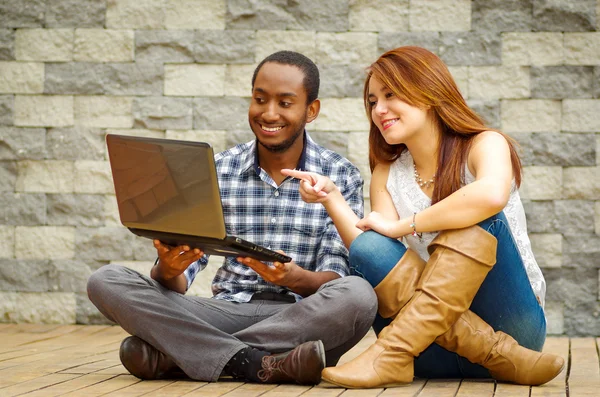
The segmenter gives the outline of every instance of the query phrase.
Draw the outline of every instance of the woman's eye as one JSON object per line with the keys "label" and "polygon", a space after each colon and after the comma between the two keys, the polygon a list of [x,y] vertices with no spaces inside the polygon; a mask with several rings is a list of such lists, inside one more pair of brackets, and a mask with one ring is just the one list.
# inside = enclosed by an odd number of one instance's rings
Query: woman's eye
{"label": "woman's eye", "polygon": [[386,93],[385,96],[386,98],[390,98],[394,96],[394,94],[390,92],[388,93]]}

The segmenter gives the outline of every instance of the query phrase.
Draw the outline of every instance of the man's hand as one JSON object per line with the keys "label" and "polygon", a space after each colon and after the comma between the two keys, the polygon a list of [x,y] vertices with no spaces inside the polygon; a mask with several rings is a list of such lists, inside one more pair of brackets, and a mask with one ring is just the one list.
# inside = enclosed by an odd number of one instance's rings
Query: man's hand
{"label": "man's hand", "polygon": [[281,174],[301,180],[300,185],[300,193],[303,200],[308,203],[324,203],[328,198],[328,194],[338,189],[337,186],[327,177],[316,173],[289,169],[282,169]]}
{"label": "man's hand", "polygon": [[[238,257],[237,260],[241,263],[251,268],[265,280],[274,284],[292,289],[297,282],[301,272],[304,270],[292,261],[287,263],[273,262],[273,266],[270,266],[258,260],[247,257]],[[282,253],[282,251],[277,251]]]}
{"label": "man's hand", "polygon": [[202,258],[203,252],[196,248],[191,250],[189,246],[185,245],[174,247],[169,246],[162,243],[158,240],[152,240],[159,258],[155,275],[156,274],[161,280],[168,281],[182,274],[190,264]]}

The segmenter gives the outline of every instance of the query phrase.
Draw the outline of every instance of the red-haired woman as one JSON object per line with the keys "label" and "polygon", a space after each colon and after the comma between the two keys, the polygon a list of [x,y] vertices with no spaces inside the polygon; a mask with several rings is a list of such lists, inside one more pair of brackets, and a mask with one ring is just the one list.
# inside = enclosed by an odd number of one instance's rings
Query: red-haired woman
{"label": "red-haired woman", "polygon": [[492,377],[496,380],[531,385],[547,383],[562,371],[565,360],[555,355],[541,352],[547,330],[544,312],[545,281],[531,251],[523,207],[517,190],[521,180],[521,165],[512,139],[500,132],[489,129],[477,114],[467,106],[446,66],[436,55],[420,47],[401,47],[383,54],[369,69],[364,91],[365,106],[370,123],[369,157],[372,174],[370,193],[372,213],[360,220],[354,215],[333,183],[325,177],[313,173],[285,170],[287,175],[302,179],[301,194],[305,201],[324,204],[350,252],[350,268],[373,284],[378,297],[379,315],[374,325],[378,340],[356,358],[340,366],[324,369],[323,380],[347,388],[388,387],[413,381],[413,376],[432,378]]}

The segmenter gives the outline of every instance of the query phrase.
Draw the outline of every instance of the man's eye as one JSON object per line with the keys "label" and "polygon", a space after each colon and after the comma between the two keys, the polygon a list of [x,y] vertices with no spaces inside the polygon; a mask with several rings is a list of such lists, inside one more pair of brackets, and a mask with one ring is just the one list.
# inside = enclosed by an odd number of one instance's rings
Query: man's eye
{"label": "man's eye", "polygon": [[256,97],[254,98],[255,102],[260,103],[264,103],[264,99],[260,97]]}
{"label": "man's eye", "polygon": [[281,106],[286,108],[291,106],[293,104],[290,102],[281,102]]}

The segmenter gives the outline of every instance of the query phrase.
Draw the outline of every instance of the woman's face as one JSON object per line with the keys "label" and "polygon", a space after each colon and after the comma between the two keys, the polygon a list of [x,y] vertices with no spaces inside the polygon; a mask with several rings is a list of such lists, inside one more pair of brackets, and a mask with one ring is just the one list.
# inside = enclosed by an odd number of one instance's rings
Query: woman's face
{"label": "woman's face", "polygon": [[413,106],[396,97],[392,91],[375,78],[371,76],[369,83],[368,99],[371,106],[371,116],[374,123],[378,128],[386,142],[391,145],[401,144],[405,144],[414,138],[419,136],[419,134],[428,123],[428,113],[426,109]]}

